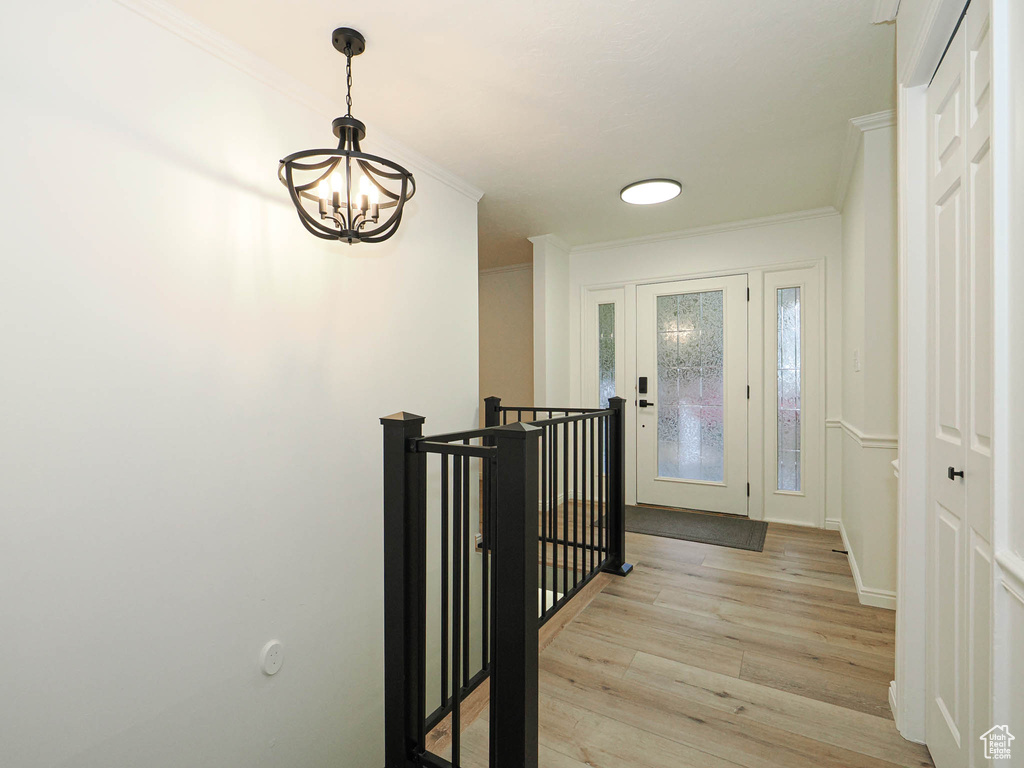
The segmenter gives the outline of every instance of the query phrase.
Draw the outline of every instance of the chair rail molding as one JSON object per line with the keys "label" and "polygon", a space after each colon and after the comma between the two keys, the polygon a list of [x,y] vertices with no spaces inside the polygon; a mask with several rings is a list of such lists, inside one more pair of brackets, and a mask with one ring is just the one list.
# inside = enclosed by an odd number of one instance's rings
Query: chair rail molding
{"label": "chair rail molding", "polygon": [[842,419],[831,418],[826,420],[826,429],[841,429],[848,435],[862,448],[896,450],[898,446],[898,436],[894,435],[874,434],[865,433],[850,423]]}

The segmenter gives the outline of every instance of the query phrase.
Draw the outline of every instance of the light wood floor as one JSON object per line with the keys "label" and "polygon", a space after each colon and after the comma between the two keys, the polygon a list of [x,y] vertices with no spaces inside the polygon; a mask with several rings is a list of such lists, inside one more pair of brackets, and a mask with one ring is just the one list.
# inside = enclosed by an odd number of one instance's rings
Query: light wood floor
{"label": "light wood floor", "polygon": [[[932,766],[926,749],[899,737],[888,708],[888,684],[893,677],[894,613],[859,605],[846,557],[830,550],[843,548],[838,533],[772,524],[762,554],[629,533],[626,551],[635,571],[627,578],[614,578],[543,650],[540,657],[540,765],[546,768],[763,768]],[[487,708],[462,735],[462,765],[487,766]]]}

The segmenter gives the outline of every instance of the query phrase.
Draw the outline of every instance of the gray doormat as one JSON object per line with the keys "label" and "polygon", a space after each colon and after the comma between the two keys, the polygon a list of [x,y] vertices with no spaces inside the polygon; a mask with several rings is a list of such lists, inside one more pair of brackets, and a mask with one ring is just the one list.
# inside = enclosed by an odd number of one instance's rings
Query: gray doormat
{"label": "gray doormat", "polygon": [[759,552],[763,549],[768,524],[763,521],[751,520],[747,518],[702,513],[685,510],[642,507],[626,505],[626,530],[631,532],[690,541]]}

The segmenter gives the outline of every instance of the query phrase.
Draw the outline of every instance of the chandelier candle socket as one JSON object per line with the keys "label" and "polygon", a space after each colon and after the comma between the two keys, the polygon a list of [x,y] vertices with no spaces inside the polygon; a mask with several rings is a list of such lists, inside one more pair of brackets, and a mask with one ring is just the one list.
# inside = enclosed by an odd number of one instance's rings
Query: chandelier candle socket
{"label": "chandelier candle socket", "polygon": [[333,131],[339,142],[336,149],[313,149],[292,153],[279,162],[279,178],[287,188],[304,228],[319,238],[349,242],[380,242],[392,236],[400,225],[405,204],[415,193],[415,180],[411,172],[394,162],[362,151],[360,145],[366,134],[365,125],[351,115],[352,99],[351,59],[365,51],[365,40],[357,30],[339,27],[332,34],[333,46],[346,56],[347,91],[346,96],[347,114],[333,120]]}

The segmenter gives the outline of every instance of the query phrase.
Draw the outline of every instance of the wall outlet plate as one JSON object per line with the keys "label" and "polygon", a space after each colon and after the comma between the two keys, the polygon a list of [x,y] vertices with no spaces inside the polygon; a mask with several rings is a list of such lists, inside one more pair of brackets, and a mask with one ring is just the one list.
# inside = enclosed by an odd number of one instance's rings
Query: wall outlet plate
{"label": "wall outlet plate", "polygon": [[275,639],[267,643],[263,648],[260,654],[260,669],[267,675],[274,675],[280,670],[283,663],[283,649],[281,643]]}

